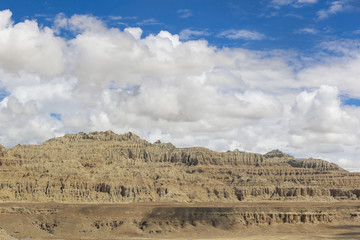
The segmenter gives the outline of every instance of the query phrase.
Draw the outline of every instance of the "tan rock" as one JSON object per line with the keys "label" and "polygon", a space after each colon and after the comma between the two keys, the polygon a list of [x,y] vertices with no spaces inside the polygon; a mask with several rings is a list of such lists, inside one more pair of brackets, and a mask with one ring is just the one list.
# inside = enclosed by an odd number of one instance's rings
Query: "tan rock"
{"label": "tan rock", "polygon": [[141,139],[133,133],[117,134],[111,131],[89,133],[67,134],[63,137],[51,139],[40,145],[18,145],[7,150],[0,145],[0,201],[45,202],[52,201],[70,203],[146,202],[150,201],[171,202],[227,202],[276,200],[299,201],[339,201],[360,200],[360,174],[347,172],[335,164],[316,159],[297,159],[278,150],[273,151],[264,155],[239,151],[217,152],[204,148],[177,148],[170,143],[162,143],[158,141],[153,144]]}

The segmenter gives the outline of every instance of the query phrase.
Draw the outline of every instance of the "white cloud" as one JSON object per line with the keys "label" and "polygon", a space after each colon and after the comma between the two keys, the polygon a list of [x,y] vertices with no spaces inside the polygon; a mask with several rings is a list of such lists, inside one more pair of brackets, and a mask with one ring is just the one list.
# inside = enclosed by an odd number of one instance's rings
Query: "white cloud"
{"label": "white cloud", "polygon": [[317,14],[319,19],[324,19],[329,17],[329,16],[337,14],[337,13],[345,11],[349,9],[348,1],[346,0],[340,0],[336,1],[332,1],[328,9],[323,9],[318,11]]}
{"label": "white cloud", "polygon": [[[336,144],[341,143],[346,143],[346,141],[352,141],[355,137],[348,137],[357,133],[352,131],[359,127],[359,120],[355,117],[350,116],[345,110],[341,109],[341,103],[339,97],[339,93],[337,88],[331,86],[323,85],[318,89],[312,92],[304,91],[302,92],[296,97],[295,104],[292,109],[292,114],[297,117],[290,120],[290,131],[295,136],[301,136],[302,139],[307,140],[304,142],[298,142],[295,144],[303,144],[311,146],[315,141],[319,144],[324,143],[332,143]],[[309,133],[310,134],[309,138],[304,137]],[[309,139],[314,140],[314,142],[308,141]]]}
{"label": "white cloud", "polygon": [[313,4],[318,2],[318,0],[297,0],[297,3],[304,3]]}
{"label": "white cloud", "polygon": [[283,16],[287,17],[291,17],[299,19],[303,19],[304,17],[298,14],[292,13],[288,13]]}
{"label": "white cloud", "polygon": [[31,21],[27,20],[17,24],[15,26],[10,18],[12,14],[8,9],[4,11],[0,11],[0,64],[3,69],[7,71],[14,72],[21,70],[32,72],[35,72],[45,77],[52,77],[58,75],[64,71],[63,57],[65,44],[63,40],[54,36],[53,31],[47,27],[40,29],[35,21]]}
{"label": "white cloud", "polygon": [[360,40],[354,39],[338,39],[340,40],[328,41],[322,42],[322,43],[318,45],[323,49],[336,53],[340,53],[351,56],[351,55],[355,55],[356,56],[360,48]]}
{"label": "white cloud", "polygon": [[302,70],[298,75],[299,82],[301,82],[301,84],[310,88],[314,88],[323,85],[330,85],[335,86],[339,89],[342,94],[349,95],[349,97],[360,99],[360,83],[358,80],[358,76],[360,76],[360,55],[359,50],[355,51],[350,51],[349,55],[344,52],[346,56],[340,57],[330,57],[325,55],[323,64],[316,64],[309,68]]}
{"label": "white cloud", "polygon": [[57,31],[60,28],[62,28],[76,32],[89,31],[101,31],[105,30],[105,27],[102,22],[98,19],[94,17],[85,15],[74,15],[70,18],[68,18],[63,14],[58,14],[55,19],[55,27]]}
{"label": "white cloud", "polygon": [[124,32],[128,32],[131,35],[137,40],[139,40],[141,38],[142,32],[143,32],[141,28],[126,28],[125,27]]}
{"label": "white cloud", "polygon": [[13,13],[9,10],[4,10],[0,12],[0,29],[4,29],[8,27],[10,25],[12,25],[12,22],[10,18],[11,18],[12,14]]}
{"label": "white cloud", "polygon": [[124,19],[122,16],[109,16],[109,20],[110,18],[111,20],[116,21]]}
{"label": "white cloud", "polygon": [[[298,59],[296,65],[290,63],[292,53],[287,51],[254,51],[237,48],[218,48],[211,46],[204,40],[183,40],[179,35],[160,30],[159,34],[142,36],[141,28],[128,28],[123,31],[113,28],[107,28],[99,19],[88,16],[58,17],[53,26],[60,31],[64,28],[75,33],[71,39],[57,37],[51,29],[39,27],[35,21],[26,21],[15,24],[10,19],[11,11],[2,11],[0,15],[0,90],[6,93],[0,101],[0,143],[8,147],[21,143],[39,143],[49,138],[70,132],[84,132],[111,129],[118,133],[132,131],[149,140],[171,141],[179,147],[202,146],[222,151],[237,148],[243,150],[263,153],[278,148],[297,156],[320,157],[340,164],[352,170],[360,170],[358,155],[360,140],[360,108],[356,106],[346,106],[340,100],[343,95],[360,99],[360,51],[348,41],[322,43],[319,55],[308,64]],[[259,39],[254,35],[232,33],[238,38]],[[326,55],[325,47],[327,51],[341,50],[341,55],[337,57]],[[51,117],[52,113],[60,114],[61,119]]]}
{"label": "white cloud", "polygon": [[279,8],[283,6],[290,5],[294,7],[301,7],[307,5],[314,4],[318,2],[318,0],[272,0],[271,2],[271,6],[276,7],[274,8]]}
{"label": "white cloud", "polygon": [[308,27],[304,27],[306,28],[302,28],[295,31],[295,33],[300,34],[317,34],[318,32],[318,30],[314,28]]}
{"label": "white cloud", "polygon": [[345,168],[350,170],[348,171],[358,171],[358,164],[355,162],[349,159],[344,158],[340,158],[338,162],[339,165],[344,167]]}
{"label": "white cloud", "polygon": [[226,38],[235,40],[235,39],[254,40],[261,40],[265,38],[265,35],[256,31],[252,31],[243,29],[239,30],[231,29],[233,30],[228,30],[224,31],[219,34],[220,37],[224,37]]}
{"label": "white cloud", "polygon": [[157,25],[162,23],[158,22],[159,21],[153,18],[149,18],[151,19],[145,19],[141,21],[140,21],[136,23],[140,26],[149,25]]}
{"label": "white cloud", "polygon": [[188,18],[192,16],[193,15],[190,9],[179,9],[177,12],[180,18]]}
{"label": "white cloud", "polygon": [[187,29],[183,29],[180,33],[179,35],[181,40],[187,40],[198,37],[203,36],[208,36],[211,34],[206,30],[199,30]]}
{"label": "white cloud", "polygon": [[272,0],[271,3],[272,4],[275,6],[279,6],[292,4],[294,1],[292,0]]}

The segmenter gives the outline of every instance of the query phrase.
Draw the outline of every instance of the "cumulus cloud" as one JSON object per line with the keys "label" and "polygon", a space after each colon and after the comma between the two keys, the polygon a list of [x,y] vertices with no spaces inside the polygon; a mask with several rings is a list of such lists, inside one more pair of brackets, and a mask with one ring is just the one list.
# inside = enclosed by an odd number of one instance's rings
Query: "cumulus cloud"
{"label": "cumulus cloud", "polygon": [[243,29],[239,30],[231,29],[232,30],[227,30],[220,33],[218,37],[222,37],[234,40],[236,39],[253,40],[261,40],[265,38],[265,35],[256,31],[252,31]]}
{"label": "cumulus cloud", "polygon": [[339,97],[339,93],[337,88],[332,86],[322,85],[319,89],[311,92],[305,91],[301,92],[296,98],[295,103],[292,109],[292,114],[297,117],[291,119],[290,124],[290,131],[292,138],[294,147],[310,147],[314,144],[321,145],[323,144],[328,146],[328,148],[320,150],[325,152],[341,149],[341,144],[349,144],[357,139],[358,131],[353,130],[359,128],[359,119],[347,113],[346,110],[341,108],[341,103]]}
{"label": "cumulus cloud", "polygon": [[51,29],[47,27],[40,29],[37,22],[28,20],[14,25],[11,19],[12,13],[8,10],[0,11],[0,64],[2,69],[11,72],[22,70],[29,72],[35,72],[44,77],[53,77],[60,74],[64,71],[63,57],[65,44],[62,38],[55,37]]}
{"label": "cumulus cloud", "polygon": [[[0,143],[8,147],[21,143],[40,143],[45,140],[65,133],[111,130],[120,133],[131,131],[150,141],[160,140],[172,142],[179,147],[202,146],[221,151],[237,149],[264,153],[273,149],[278,148],[301,157],[318,157],[337,163],[350,170],[360,170],[360,165],[357,159],[360,141],[359,123],[360,119],[360,107],[348,106],[341,101],[342,96],[360,99],[360,85],[358,79],[360,75],[360,50],[344,51],[352,45],[344,40],[341,56],[331,57],[323,53],[324,59],[308,67],[295,66],[289,62],[290,53],[286,51],[254,51],[238,48],[219,48],[209,45],[206,40],[186,40],[180,35],[164,31],[144,36],[141,28],[127,28],[123,30],[106,27],[96,16],[76,15],[69,17],[58,15],[52,28],[39,27],[35,20],[13,23],[10,11],[1,11],[0,19]],[[68,38],[60,37],[55,31],[65,30],[75,33]],[[319,49],[329,50],[334,44],[329,44]]]}

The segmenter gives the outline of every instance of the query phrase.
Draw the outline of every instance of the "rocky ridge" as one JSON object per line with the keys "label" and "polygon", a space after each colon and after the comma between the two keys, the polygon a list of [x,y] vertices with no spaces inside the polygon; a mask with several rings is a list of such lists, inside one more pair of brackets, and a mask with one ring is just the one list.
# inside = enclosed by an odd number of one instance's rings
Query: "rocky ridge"
{"label": "rocky ridge", "polygon": [[154,202],[217,202],[264,201],[282,200],[289,201],[358,201],[360,197],[360,174],[349,172],[332,163],[317,159],[297,159],[276,149],[264,155],[239,151],[217,152],[204,148],[177,148],[170,143],[149,143],[132,133],[116,134],[110,131],[89,133],[67,134],[65,136],[48,140],[41,145],[20,145],[7,149],[0,145],[0,202],[48,202],[52,201],[67,203]]}

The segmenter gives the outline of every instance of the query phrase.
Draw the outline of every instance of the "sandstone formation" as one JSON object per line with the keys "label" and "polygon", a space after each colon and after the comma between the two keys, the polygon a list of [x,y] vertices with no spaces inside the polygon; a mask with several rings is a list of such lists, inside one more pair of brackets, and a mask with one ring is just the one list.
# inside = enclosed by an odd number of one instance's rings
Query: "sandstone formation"
{"label": "sandstone formation", "polygon": [[217,152],[204,148],[177,148],[170,143],[150,143],[131,133],[119,135],[107,130],[107,132],[68,134],[63,137],[51,139],[40,145],[20,145],[7,149],[0,145],[0,239],[13,239],[13,236],[22,239],[111,239],[160,237],[209,238],[229,237],[237,239],[260,239],[259,234],[267,239],[285,239],[283,233],[288,231],[289,239],[317,239],[321,238],[342,239],[357,239],[360,227],[360,173],[351,173],[332,163],[317,159],[301,159],[295,158],[278,150],[274,150],[264,155],[239,151]]}
{"label": "sandstone formation", "polygon": [[18,145],[9,149],[0,146],[0,202],[41,202],[86,203],[168,202],[224,202],[285,200],[290,201],[320,201],[324,202],[345,201],[357,201],[360,197],[360,174],[349,172],[332,163],[317,159],[297,159],[278,150],[272,151],[264,155],[239,151],[215,152],[205,148],[177,148],[170,143],[150,143],[131,133],[119,135],[107,130],[107,132],[68,134],[63,137],[51,139],[40,145]]}

